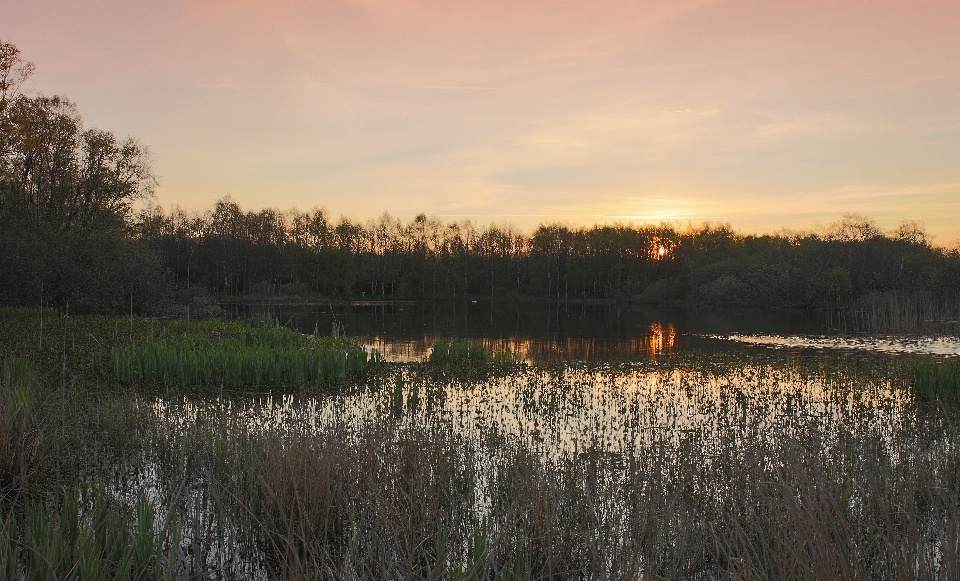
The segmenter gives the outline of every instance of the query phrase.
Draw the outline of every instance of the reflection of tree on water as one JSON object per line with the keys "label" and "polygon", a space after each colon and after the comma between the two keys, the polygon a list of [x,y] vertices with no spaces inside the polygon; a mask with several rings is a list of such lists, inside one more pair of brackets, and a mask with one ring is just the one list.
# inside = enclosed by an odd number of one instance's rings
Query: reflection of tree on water
{"label": "reflection of tree on water", "polygon": [[[578,337],[556,338],[471,338],[472,342],[481,344],[489,351],[511,353],[516,360],[531,363],[573,360],[586,361],[612,359],[617,360],[654,358],[672,352],[677,346],[677,331],[673,323],[657,323],[650,324],[647,334],[627,339],[617,340]],[[366,343],[369,347],[377,349],[388,361],[418,361],[428,357],[433,344],[438,341],[450,341],[456,337],[440,335],[425,335],[422,339],[410,340],[392,340],[381,336],[368,339]]]}
{"label": "reflection of tree on water", "polygon": [[653,357],[671,352],[675,347],[677,333],[672,323],[668,323],[665,329],[661,323],[657,322],[650,325],[650,335],[647,336],[647,352],[648,356]]}

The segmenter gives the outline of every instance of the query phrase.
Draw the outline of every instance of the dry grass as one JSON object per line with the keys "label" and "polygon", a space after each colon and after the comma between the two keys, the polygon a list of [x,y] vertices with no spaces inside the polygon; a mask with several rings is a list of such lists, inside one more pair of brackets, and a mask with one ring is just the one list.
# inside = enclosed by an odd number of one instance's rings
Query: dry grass
{"label": "dry grass", "polygon": [[[206,553],[209,566],[229,576],[257,571],[269,578],[437,579],[441,578],[598,579],[948,579],[957,572],[960,470],[955,410],[929,407],[902,415],[896,425],[864,430],[864,424],[847,423],[838,402],[824,408],[838,420],[805,422],[810,406],[798,405],[792,418],[781,418],[782,432],[755,413],[715,430],[696,427],[677,436],[672,430],[615,454],[598,439],[572,455],[553,457],[490,424],[468,438],[455,421],[437,420],[441,412],[392,414],[385,395],[383,406],[360,423],[334,404],[329,421],[313,426],[285,417],[282,427],[249,423],[249,418],[275,414],[264,409],[252,414],[191,401],[164,410],[165,417],[190,417],[158,438],[168,449],[168,465],[191,466],[198,486],[191,502],[216,507],[217,520],[195,534],[209,547],[228,530],[232,540],[229,551]],[[188,475],[178,467],[163,478],[174,482]],[[744,402],[751,413],[774,402]],[[287,403],[294,416],[307,403]]]}

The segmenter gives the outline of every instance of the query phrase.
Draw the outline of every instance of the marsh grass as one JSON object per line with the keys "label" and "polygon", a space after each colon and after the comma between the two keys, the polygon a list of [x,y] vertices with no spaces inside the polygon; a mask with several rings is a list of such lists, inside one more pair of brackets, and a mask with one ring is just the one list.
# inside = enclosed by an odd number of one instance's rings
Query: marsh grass
{"label": "marsh grass", "polygon": [[676,443],[656,441],[627,456],[609,455],[598,445],[585,446],[578,454],[555,463],[493,430],[479,443],[457,436],[455,430],[381,420],[358,426],[334,424],[320,431],[301,429],[257,435],[246,430],[228,438],[210,421],[194,423],[211,427],[217,434],[190,433],[191,445],[214,441],[190,461],[210,467],[206,479],[210,498],[234,498],[219,505],[219,520],[233,523],[232,554],[208,555],[219,571],[244,562],[237,554],[254,555],[268,578],[446,579],[689,578],[770,579],[876,578],[947,579],[957,563],[957,454],[925,455],[924,449],[936,449],[946,442],[914,433],[891,450],[881,437],[841,433],[828,454],[816,433],[768,441],[729,442],[715,454],[703,454],[703,435],[691,434]]}
{"label": "marsh grass", "polygon": [[[338,390],[261,391],[259,395],[183,391],[167,394],[137,382],[128,386],[92,364],[93,354],[141,344],[231,345],[240,348],[291,348],[285,335],[248,335],[249,326],[212,323],[183,325],[133,319],[132,330],[109,319],[79,318],[51,323],[68,352],[8,342],[19,361],[4,367],[4,430],[27,402],[39,454],[24,461],[32,483],[3,504],[0,567],[34,578],[52,578],[24,552],[34,534],[38,555],[100,555],[92,579],[113,579],[116,571],[145,572],[142,578],[297,579],[956,579],[960,549],[960,433],[956,407],[915,397],[910,362],[888,357],[812,357],[780,352],[744,355],[692,353],[639,363],[517,367],[504,374],[437,374],[431,365],[394,365]],[[146,567],[119,566],[129,558],[96,545],[97,522],[116,523],[109,536],[150,547]],[[29,338],[31,324],[16,320],[11,327]],[[44,562],[78,562],[94,557],[46,558]],[[15,394],[23,381],[31,387],[29,399]],[[86,490],[104,490],[100,506]],[[42,515],[45,528],[30,524],[31,515]],[[96,522],[97,506],[105,507],[107,516]]]}
{"label": "marsh grass", "polygon": [[[692,360],[606,368],[528,369],[505,378],[459,381],[438,386],[430,369],[409,366],[385,385],[323,401],[288,399],[236,405],[217,400],[165,402],[157,411],[163,482],[179,482],[194,471],[198,506],[216,506],[216,518],[194,532],[207,548],[226,535],[228,550],[206,552],[206,563],[219,571],[258,572],[266,578],[431,579],[824,579],[947,579],[956,570],[960,473],[955,415],[949,408],[913,407],[909,395],[866,361],[842,367],[843,359],[816,362],[789,360],[744,369],[734,359],[705,367]],[[426,396],[440,388],[444,398]]]}
{"label": "marsh grass", "polygon": [[[157,523],[153,506],[144,498],[140,498],[132,508],[111,504],[101,491],[86,490],[84,494],[72,490],[64,493],[60,500],[58,509],[39,503],[30,506],[23,518],[22,527],[9,526],[0,535],[0,566],[9,579],[50,579],[164,581],[176,579],[181,568],[178,553],[181,538],[180,522],[174,518],[165,523]],[[17,528],[22,528],[22,534],[12,533]]]}
{"label": "marsh grass", "polygon": [[927,399],[935,400],[939,398],[956,401],[960,398],[960,361],[952,360],[936,360],[928,358],[921,358],[912,362],[911,369],[913,377],[913,385],[919,395]]}
{"label": "marsh grass", "polygon": [[40,436],[40,427],[35,421],[34,381],[29,365],[21,359],[5,357],[0,368],[0,504],[7,504],[20,499],[38,474],[41,453]]}
{"label": "marsh grass", "polygon": [[370,357],[362,346],[345,342],[339,345],[317,345],[306,348],[275,346],[268,344],[245,344],[235,340],[222,340],[216,343],[186,340],[171,343],[159,342],[145,345],[115,348],[111,353],[110,366],[114,376],[123,384],[147,383],[152,384],[159,383],[166,387],[208,386],[234,388],[243,387],[324,387],[359,378],[380,362],[376,356]]}
{"label": "marsh grass", "polygon": [[443,340],[434,341],[427,362],[431,366],[436,369],[460,374],[482,370],[486,365],[491,363],[509,367],[518,365],[516,359],[510,351],[499,351],[489,348],[482,343],[460,338],[457,338],[449,341]]}
{"label": "marsh grass", "polygon": [[920,292],[887,291],[872,293],[849,300],[841,308],[829,325],[845,332],[920,335],[960,335],[960,296],[951,293],[939,294]]}
{"label": "marsh grass", "polygon": [[451,341],[436,341],[433,345],[428,361],[433,365],[443,367],[470,367],[483,365],[492,359],[492,355],[483,344],[463,339],[455,339]]}

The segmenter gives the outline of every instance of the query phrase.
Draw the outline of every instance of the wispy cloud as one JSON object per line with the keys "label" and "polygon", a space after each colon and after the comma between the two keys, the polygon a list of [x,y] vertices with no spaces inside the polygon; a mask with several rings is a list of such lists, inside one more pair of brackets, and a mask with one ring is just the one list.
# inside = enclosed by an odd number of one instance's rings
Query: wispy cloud
{"label": "wispy cloud", "polygon": [[727,221],[746,229],[804,228],[854,210],[890,224],[902,217],[918,218],[943,237],[956,236],[960,194],[960,118],[957,113],[960,3],[883,0],[866,4],[811,0],[758,3],[745,0],[555,1],[332,0],[328,2],[236,0],[74,3],[0,0],[0,37],[14,42],[39,66],[34,86],[47,93],[64,93],[76,100],[90,124],[140,136],[156,152],[160,202],[202,208],[229,190],[242,203],[253,206],[326,205],[331,211],[361,217],[387,211],[512,220],[525,227],[546,219],[588,223],[607,220]]}

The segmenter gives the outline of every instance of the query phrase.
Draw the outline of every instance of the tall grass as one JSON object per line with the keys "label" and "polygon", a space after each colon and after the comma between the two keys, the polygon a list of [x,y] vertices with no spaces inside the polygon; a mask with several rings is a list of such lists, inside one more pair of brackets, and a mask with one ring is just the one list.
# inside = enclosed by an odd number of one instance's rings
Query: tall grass
{"label": "tall grass", "polygon": [[846,332],[860,332],[894,334],[960,334],[960,296],[953,294],[936,294],[928,292],[918,292],[888,291],[871,293],[848,301],[840,310],[830,324]]}
{"label": "tall grass", "polygon": [[41,440],[41,427],[35,421],[35,399],[34,378],[29,364],[25,360],[14,358],[5,358],[0,369],[0,505],[6,505],[19,500],[37,477],[42,459]]}
{"label": "tall grass", "polygon": [[[0,366],[0,578],[32,580],[74,579],[79,580],[129,580],[156,581],[182,578],[183,568],[179,560],[182,527],[175,509],[165,510],[162,522],[157,522],[157,507],[139,490],[139,499],[131,505],[118,498],[109,501],[103,487],[108,486],[120,492],[130,475],[124,471],[117,472],[117,466],[130,466],[133,459],[143,455],[145,443],[137,441],[140,431],[112,423],[120,417],[131,418],[129,398],[120,398],[122,410],[111,410],[100,402],[90,402],[88,392],[77,398],[75,394],[46,387],[27,360],[7,357]],[[136,445],[136,453],[128,455],[122,451]]]}
{"label": "tall grass", "polygon": [[[600,442],[584,442],[577,454],[557,461],[546,460],[536,449],[489,426],[476,441],[449,425],[390,415],[371,417],[359,424],[336,421],[316,429],[290,423],[263,431],[230,421],[221,406],[193,408],[196,420],[172,427],[162,440],[170,452],[165,480],[177,482],[185,465],[204,472],[205,492],[193,500],[203,506],[216,506],[216,517],[198,534],[211,547],[225,534],[213,522],[229,522],[229,550],[210,565],[228,572],[247,556],[265,578],[431,579],[949,579],[958,565],[960,466],[955,433],[945,435],[922,422],[903,427],[892,448],[883,435],[841,429],[826,441],[817,431],[773,434],[758,418],[744,418],[720,432],[721,446],[706,432],[693,430],[677,441],[658,437],[622,455],[608,453]],[[182,418],[184,410],[174,406],[167,413]],[[174,459],[181,450],[190,450],[187,459]]]}
{"label": "tall grass", "polygon": [[152,505],[142,497],[132,509],[113,507],[101,491],[87,492],[85,499],[74,490],[61,496],[58,509],[40,503],[34,504],[27,510],[20,523],[10,522],[19,518],[11,514],[4,530],[0,531],[0,567],[5,579],[71,579],[97,581],[173,581],[182,570],[179,559],[182,529],[177,517],[158,524]]}
{"label": "tall grass", "polygon": [[202,343],[159,343],[115,349],[111,356],[111,370],[122,383],[130,384],[159,382],[166,386],[222,386],[226,387],[301,386],[319,387],[358,378],[368,369],[372,361],[363,348],[305,350],[247,346],[233,342],[223,342],[213,345]]}
{"label": "tall grass", "polygon": [[491,361],[492,355],[483,344],[462,339],[455,339],[451,341],[436,341],[433,345],[429,358],[429,362],[434,365],[444,367],[465,367],[478,366]]}
{"label": "tall grass", "polygon": [[[279,387],[283,386],[306,387],[322,387],[357,379],[379,365],[381,360],[376,353],[369,354],[359,343],[331,338],[315,338],[285,329],[248,328],[232,336],[225,336],[224,330],[236,330],[217,323],[181,324],[172,327],[173,336],[185,332],[181,338],[113,348],[110,357],[110,371],[123,384],[159,383],[168,386]],[[220,333],[220,337],[205,336],[204,331]],[[100,363],[94,358],[94,368]]]}
{"label": "tall grass", "polygon": [[960,400],[960,361],[952,360],[943,360],[939,361],[927,358],[923,358],[912,361],[911,368],[913,379],[913,385],[919,395],[932,399],[938,398]]}
{"label": "tall grass", "polygon": [[[636,364],[518,367],[495,377],[436,372],[432,365],[395,366],[364,378],[362,389],[292,396],[174,395],[118,385],[105,357],[101,374],[81,371],[92,351],[173,346],[177,357],[198,350],[308,351],[343,345],[331,339],[253,332],[243,325],[207,323],[184,325],[134,320],[133,331],[116,332],[113,320],[75,320],[58,329],[68,354],[44,351],[33,366],[13,360],[3,368],[3,429],[15,434],[9,441],[38,442],[38,455],[22,457],[30,482],[1,504],[0,576],[45,579],[82,565],[96,580],[139,574],[145,579],[473,579],[953,579],[960,571],[960,426],[955,407],[919,404],[900,388],[912,381],[895,359],[815,358],[779,352],[721,357],[698,354]],[[87,482],[104,492],[102,502],[87,494]],[[113,547],[139,544],[141,557]],[[14,431],[15,417],[31,418]],[[46,375],[46,360],[60,365]]]}

